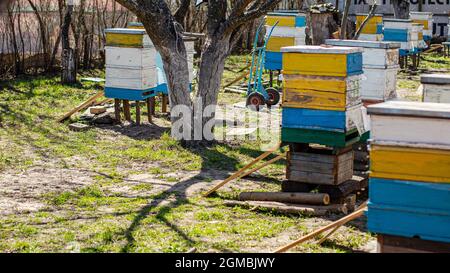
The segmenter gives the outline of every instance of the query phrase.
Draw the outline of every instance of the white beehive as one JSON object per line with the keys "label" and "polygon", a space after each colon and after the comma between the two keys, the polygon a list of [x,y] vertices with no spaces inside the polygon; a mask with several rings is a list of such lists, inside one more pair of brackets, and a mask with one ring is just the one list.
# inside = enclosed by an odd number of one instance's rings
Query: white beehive
{"label": "white beehive", "polygon": [[146,90],[156,86],[157,73],[155,61],[156,51],[151,41],[144,30],[136,29],[127,29],[120,28],[116,29],[109,29],[105,30],[106,36],[105,58],[106,68],[106,78],[105,87],[110,88],[115,88],[137,90]]}
{"label": "white beehive", "polygon": [[425,102],[446,103],[450,103],[450,75],[442,74],[432,74],[428,75],[421,75],[421,81],[423,88],[423,101]]}
{"label": "white beehive", "polygon": [[361,82],[361,98],[364,100],[369,100],[384,101],[390,99],[396,98],[396,87],[399,56],[399,50],[400,44],[395,42],[378,42],[372,41],[346,40],[328,39],[325,44],[339,46],[358,47],[363,48],[363,69],[365,77]]}
{"label": "white beehive", "polygon": [[421,24],[424,26],[423,30],[424,40],[426,41],[430,40],[432,36],[433,26],[433,13],[429,12],[410,12],[410,17],[413,21],[413,22]]}

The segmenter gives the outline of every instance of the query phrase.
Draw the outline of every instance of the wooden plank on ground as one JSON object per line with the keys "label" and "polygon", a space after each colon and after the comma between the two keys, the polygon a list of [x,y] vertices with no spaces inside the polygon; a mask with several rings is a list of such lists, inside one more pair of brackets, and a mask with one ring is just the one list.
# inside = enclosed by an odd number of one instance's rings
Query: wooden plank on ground
{"label": "wooden plank on ground", "polygon": [[74,114],[78,112],[86,109],[93,104],[94,104],[97,99],[105,95],[103,91],[101,91],[96,94],[76,107],[65,114],[56,121],[61,122],[62,122],[69,118]]}
{"label": "wooden plank on ground", "polygon": [[223,205],[230,206],[241,206],[245,208],[249,208],[253,210],[257,209],[268,210],[283,214],[299,214],[313,216],[323,216],[332,213],[347,213],[347,209],[345,205],[331,205],[323,206],[305,205],[285,203],[278,202],[256,201],[244,201],[226,200]]}

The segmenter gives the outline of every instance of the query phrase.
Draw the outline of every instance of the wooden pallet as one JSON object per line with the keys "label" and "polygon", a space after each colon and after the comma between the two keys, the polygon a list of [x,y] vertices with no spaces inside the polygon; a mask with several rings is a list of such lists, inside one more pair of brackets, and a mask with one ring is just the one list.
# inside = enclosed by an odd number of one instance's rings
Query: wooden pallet
{"label": "wooden pallet", "polygon": [[349,149],[335,149],[324,147],[320,147],[314,148],[309,146],[304,148],[304,151],[296,151],[290,150],[287,156],[287,167],[286,176],[288,180],[305,183],[327,185],[338,185],[352,178],[353,172],[353,150]]}

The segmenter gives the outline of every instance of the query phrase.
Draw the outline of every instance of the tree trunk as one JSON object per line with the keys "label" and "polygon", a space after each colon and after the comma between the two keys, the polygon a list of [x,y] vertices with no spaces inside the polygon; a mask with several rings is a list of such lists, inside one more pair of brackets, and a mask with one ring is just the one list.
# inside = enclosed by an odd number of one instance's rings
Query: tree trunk
{"label": "tree trunk", "polygon": [[66,7],[66,11],[61,29],[62,51],[62,57],[61,61],[62,69],[61,81],[63,84],[68,83],[76,83],[76,72],[75,59],[74,52],[72,48],[70,48],[70,40],[69,36],[70,26],[72,18],[73,7],[74,6],[70,5]]}
{"label": "tree trunk", "polygon": [[308,15],[308,26],[310,43],[313,45],[319,45],[324,43],[326,39],[329,39],[334,31],[335,27],[332,25],[334,24],[333,13],[329,12],[325,13],[313,13],[309,12]]}
{"label": "tree trunk", "polygon": [[[194,103],[196,103],[196,110],[201,111],[204,115],[201,122],[197,121],[198,127],[201,123],[203,134],[203,139],[211,141],[212,139],[215,121],[215,108],[217,104],[220,87],[225,64],[225,60],[230,50],[230,37],[225,37],[214,36],[212,37],[208,37],[206,41],[204,50],[201,57],[198,92]],[[196,139],[200,136],[198,132],[196,134]]]}
{"label": "tree trunk", "polygon": [[410,4],[409,0],[392,0],[392,2],[394,13],[394,17],[397,19],[408,19],[409,17],[410,8]]}

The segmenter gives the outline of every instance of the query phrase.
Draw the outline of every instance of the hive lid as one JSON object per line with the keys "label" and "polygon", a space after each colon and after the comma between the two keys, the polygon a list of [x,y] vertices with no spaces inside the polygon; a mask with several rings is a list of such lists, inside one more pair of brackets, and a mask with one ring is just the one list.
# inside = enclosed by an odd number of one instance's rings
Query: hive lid
{"label": "hive lid", "polygon": [[143,27],[143,23],[139,22],[128,22],[127,26],[130,27]]}
{"label": "hive lid", "polygon": [[266,15],[271,16],[278,16],[295,17],[299,17],[303,16],[303,17],[307,15],[300,13],[299,13],[295,11],[291,12],[283,12],[277,11],[279,12],[271,12]]}
{"label": "hive lid", "polygon": [[108,28],[110,29],[105,29],[105,33],[116,33],[125,34],[138,35],[142,35],[146,34],[146,33],[145,29],[139,29],[121,28]]}
{"label": "hive lid", "polygon": [[424,12],[412,11],[411,10],[410,15],[427,15],[431,16],[434,14],[431,12]]}
{"label": "hive lid", "polygon": [[414,116],[418,117],[439,118],[450,119],[450,104],[442,103],[427,103],[421,102],[399,101],[390,101],[382,103],[368,106],[367,110],[368,114],[382,115],[401,116]]}
{"label": "hive lid", "polygon": [[348,40],[332,39],[328,39],[324,42],[328,45],[341,46],[353,47],[374,48],[391,49],[400,48],[401,44],[399,42],[377,41],[354,40]]}
{"label": "hive lid", "polygon": [[411,23],[414,22],[410,19],[403,19],[387,18],[383,18],[383,21],[386,22],[398,22]]}
{"label": "hive lid", "polygon": [[312,53],[333,54],[346,54],[363,52],[363,49],[358,47],[349,47],[331,46],[327,46],[323,45],[319,46],[310,46],[301,45],[297,46],[293,46],[283,47],[281,48],[281,52],[288,53],[288,52],[297,53]]}
{"label": "hive lid", "polygon": [[441,84],[445,85],[446,84],[450,84],[450,74],[424,74],[426,75],[421,75],[421,83],[430,84]]}
{"label": "hive lid", "polygon": [[[365,13],[357,13],[354,15],[359,16],[366,16],[369,14]],[[383,14],[375,14],[372,16],[377,17],[383,17]]]}

